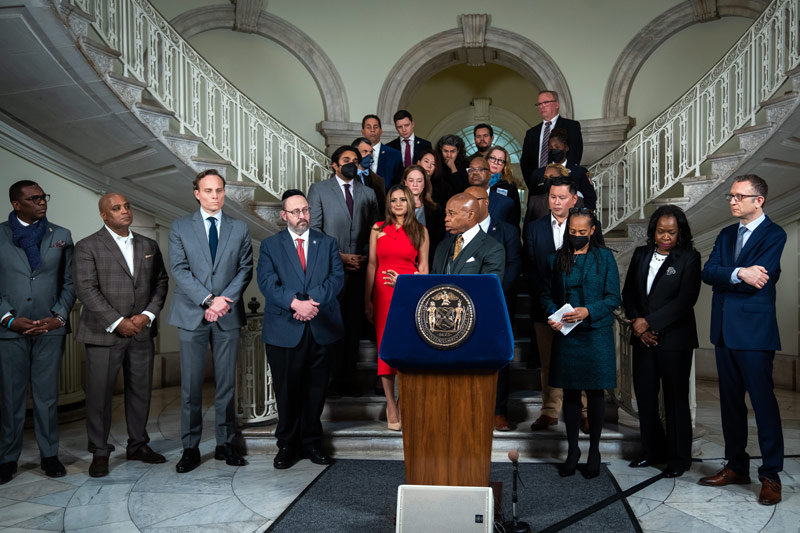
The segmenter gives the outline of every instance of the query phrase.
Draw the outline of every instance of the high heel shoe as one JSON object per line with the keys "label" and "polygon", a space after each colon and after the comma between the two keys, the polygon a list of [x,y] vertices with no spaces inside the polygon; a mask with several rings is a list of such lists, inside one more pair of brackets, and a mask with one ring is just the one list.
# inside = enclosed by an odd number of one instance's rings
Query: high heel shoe
{"label": "high heel shoe", "polygon": [[583,473],[584,479],[592,479],[598,477],[600,472],[600,467],[601,461],[599,452],[594,452],[590,450],[587,460],[586,468]]}
{"label": "high heel shoe", "polygon": [[580,451],[576,455],[568,454],[566,461],[559,467],[559,477],[566,477],[573,476],[577,468],[577,465],[580,458]]}
{"label": "high heel shoe", "polygon": [[389,422],[388,419],[388,407],[386,412],[387,416],[387,426],[388,430],[393,431],[401,431],[402,427],[402,425],[401,421],[395,422],[397,423]]}

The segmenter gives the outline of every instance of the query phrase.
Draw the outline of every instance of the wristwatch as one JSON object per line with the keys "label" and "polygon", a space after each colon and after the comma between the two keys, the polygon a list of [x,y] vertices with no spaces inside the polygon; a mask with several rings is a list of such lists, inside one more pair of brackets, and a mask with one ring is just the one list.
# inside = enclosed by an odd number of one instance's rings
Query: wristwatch
{"label": "wristwatch", "polygon": [[204,309],[208,309],[212,304],[215,297],[212,293],[203,301],[202,306]]}

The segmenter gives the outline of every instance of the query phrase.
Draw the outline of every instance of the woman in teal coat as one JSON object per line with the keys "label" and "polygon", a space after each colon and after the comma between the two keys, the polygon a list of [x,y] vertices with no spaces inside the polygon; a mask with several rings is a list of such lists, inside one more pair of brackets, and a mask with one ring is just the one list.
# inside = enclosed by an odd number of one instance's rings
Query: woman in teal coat
{"label": "woman in teal coat", "polygon": [[604,389],[616,387],[616,361],[613,328],[613,312],[621,303],[618,269],[612,252],[598,243],[597,221],[591,209],[571,209],[567,222],[563,246],[550,259],[551,270],[541,295],[541,303],[548,317],[568,302],[575,310],[564,314],[560,323],[549,319],[548,324],[558,333],[566,325],[581,322],[567,335],[556,335],[553,343],[550,376],[551,386],[563,388],[563,409],[569,447],[567,458],[560,471],[561,476],[574,475],[580,455],[578,435],[581,418],[581,390],[586,392],[590,439],[590,445],[585,474],[588,479],[599,475],[600,462],[599,443],[604,417]]}

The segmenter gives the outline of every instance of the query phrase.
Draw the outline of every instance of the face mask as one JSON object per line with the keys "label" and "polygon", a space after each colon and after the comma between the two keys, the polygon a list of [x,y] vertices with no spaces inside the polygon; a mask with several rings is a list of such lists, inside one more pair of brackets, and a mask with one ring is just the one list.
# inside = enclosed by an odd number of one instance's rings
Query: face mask
{"label": "face mask", "polygon": [[564,150],[556,149],[551,149],[550,152],[550,156],[552,161],[556,163],[560,163],[564,158],[565,156],[565,152]]}
{"label": "face mask", "polygon": [[341,166],[340,170],[342,175],[345,179],[350,180],[354,179],[357,174],[357,168],[356,163],[351,162]]}
{"label": "face mask", "polygon": [[362,158],[361,163],[359,164],[363,169],[367,169],[371,167],[373,161],[373,157],[371,153],[370,153],[363,157]]}
{"label": "face mask", "polygon": [[589,242],[590,238],[587,236],[569,235],[569,240],[574,251],[575,250],[580,250],[586,246]]}

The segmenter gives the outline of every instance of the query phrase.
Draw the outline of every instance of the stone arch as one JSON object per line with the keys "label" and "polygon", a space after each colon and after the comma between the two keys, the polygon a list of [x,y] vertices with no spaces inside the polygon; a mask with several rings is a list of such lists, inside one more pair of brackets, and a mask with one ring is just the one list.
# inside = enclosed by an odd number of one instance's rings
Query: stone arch
{"label": "stone arch", "polygon": [[[469,125],[473,125],[477,122],[474,116],[474,112],[469,106],[455,111],[442,119],[431,129],[430,138],[432,143],[436,143],[441,136],[454,133]],[[501,126],[510,133],[522,144],[526,131],[531,127],[520,117],[511,111],[495,106],[490,106],[489,111],[489,118],[480,121]]]}
{"label": "stone arch", "polygon": [[693,24],[725,16],[736,16],[756,19],[769,2],[765,0],[721,0],[716,3],[714,16],[701,19],[698,18],[698,3],[704,3],[699,0],[688,0],[667,10],[642,28],[628,44],[619,56],[612,69],[605,91],[602,110],[604,118],[627,116],[627,108],[631,90],[638,72],[650,56],[665,42],[674,35]]}
{"label": "stone arch", "polygon": [[[262,10],[259,14],[257,26],[253,33],[274,41],[294,55],[309,72],[314,80],[321,94],[325,113],[325,120],[330,121],[343,122],[349,120],[349,106],[343,82],[332,61],[319,45],[300,29],[283,19]],[[204,32],[219,29],[234,29],[236,21],[234,6],[219,5],[192,9],[172,19],[169,23],[187,40],[194,36]]]}
{"label": "stone arch", "polygon": [[[401,57],[388,74],[380,93],[377,110],[382,120],[391,123],[391,117],[396,110],[406,108],[417,90],[431,77],[449,67],[467,62],[464,46],[464,34],[461,28],[453,28],[436,34],[416,44]],[[554,90],[559,93],[562,114],[572,117],[573,105],[571,95],[565,78],[555,62],[542,48],[523,36],[506,30],[487,27],[485,33],[486,61],[508,67],[521,75],[535,86]]]}

